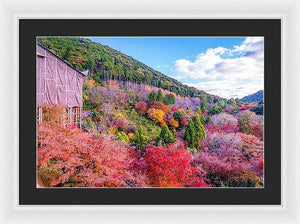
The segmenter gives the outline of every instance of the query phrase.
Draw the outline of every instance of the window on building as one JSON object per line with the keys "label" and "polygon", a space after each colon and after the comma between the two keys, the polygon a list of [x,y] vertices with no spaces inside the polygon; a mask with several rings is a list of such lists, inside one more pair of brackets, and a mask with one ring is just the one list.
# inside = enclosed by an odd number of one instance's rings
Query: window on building
{"label": "window on building", "polygon": [[70,124],[75,124],[77,128],[81,128],[81,108],[79,107],[72,107],[74,108],[70,108],[66,109],[68,110],[69,117],[68,122]]}
{"label": "window on building", "polygon": [[42,108],[40,107],[38,107],[36,111],[37,122],[40,123],[42,122],[42,115],[43,117],[42,112]]}

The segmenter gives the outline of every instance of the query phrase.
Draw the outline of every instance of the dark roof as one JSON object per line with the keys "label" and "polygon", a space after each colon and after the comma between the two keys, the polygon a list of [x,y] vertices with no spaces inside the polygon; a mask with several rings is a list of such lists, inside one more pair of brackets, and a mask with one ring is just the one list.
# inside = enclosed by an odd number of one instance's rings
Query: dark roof
{"label": "dark roof", "polygon": [[42,44],[38,43],[37,43],[38,45],[53,55],[63,62],[69,66],[73,69],[80,73],[81,75],[85,76],[87,75],[77,69],[73,66],[64,60],[54,53],[44,46]]}

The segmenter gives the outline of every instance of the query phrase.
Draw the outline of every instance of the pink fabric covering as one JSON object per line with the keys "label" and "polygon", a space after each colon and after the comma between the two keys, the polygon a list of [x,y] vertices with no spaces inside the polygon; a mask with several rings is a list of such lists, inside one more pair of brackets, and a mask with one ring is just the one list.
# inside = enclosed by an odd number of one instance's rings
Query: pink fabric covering
{"label": "pink fabric covering", "polygon": [[48,104],[52,106],[58,104],[68,107],[82,107],[82,87],[84,76],[80,73],[43,48],[37,44],[37,77],[36,81],[37,87],[37,107],[41,107],[45,104]]}

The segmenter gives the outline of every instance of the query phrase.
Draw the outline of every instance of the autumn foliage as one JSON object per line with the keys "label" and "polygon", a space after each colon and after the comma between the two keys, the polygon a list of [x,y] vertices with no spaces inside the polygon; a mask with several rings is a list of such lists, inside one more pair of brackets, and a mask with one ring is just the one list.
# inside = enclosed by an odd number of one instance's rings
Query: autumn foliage
{"label": "autumn foliage", "polygon": [[168,106],[166,106],[163,102],[159,101],[155,101],[150,104],[150,108],[158,109],[164,111],[166,114],[169,110]]}
{"label": "autumn foliage", "polygon": [[145,112],[146,112],[148,107],[147,103],[143,102],[138,102],[135,107],[142,116]]}
{"label": "autumn foliage", "polygon": [[122,144],[104,137],[84,132],[78,129],[65,128],[57,126],[51,126],[48,122],[44,122],[38,126],[38,181],[42,186],[85,187],[136,187],[145,186],[145,176],[135,173],[130,169],[131,165],[131,159],[128,152]]}
{"label": "autumn foliage", "polygon": [[157,122],[161,124],[161,125],[164,124],[165,124],[164,118],[165,112],[162,110],[161,109],[149,108],[147,112],[148,113],[148,117],[155,122]]}
{"label": "autumn foliage", "polygon": [[[234,112],[233,105],[210,102],[207,106],[206,111],[200,110],[202,100],[174,95],[177,102],[166,105],[166,100],[162,101],[157,99],[165,99],[167,94],[172,94],[164,90],[153,90],[152,86],[133,85],[126,89],[116,81],[109,81],[99,85],[93,78],[85,82],[86,95],[86,101],[90,103],[88,110],[82,112],[82,129],[77,129],[76,125],[69,122],[65,107],[61,105],[54,106],[44,105],[43,110],[43,123],[38,122],[37,137],[37,166],[38,182],[41,187],[260,187],[264,187],[263,117],[248,110],[252,105],[241,104],[241,111]],[[216,106],[222,109],[215,113]]]}
{"label": "autumn foliage", "polygon": [[183,144],[179,142],[176,142],[172,144],[165,147],[157,147],[153,146],[148,149],[146,155],[144,159],[147,165],[147,172],[149,176],[149,184],[155,187],[209,187],[203,180],[201,172],[196,167],[192,167],[190,163],[192,161],[189,153],[187,149],[185,149]]}

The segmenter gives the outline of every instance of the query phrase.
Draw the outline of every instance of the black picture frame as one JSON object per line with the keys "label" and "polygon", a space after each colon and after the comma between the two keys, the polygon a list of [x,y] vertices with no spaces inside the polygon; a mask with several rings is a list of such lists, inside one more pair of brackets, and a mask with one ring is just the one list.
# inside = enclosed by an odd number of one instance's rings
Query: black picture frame
{"label": "black picture frame", "polygon": [[[281,205],[281,200],[281,75],[281,19],[276,19],[19,19],[19,26],[19,205],[26,205]],[[264,188],[186,188],[169,189],[165,188],[135,188],[131,189],[125,188],[85,188],[66,189],[36,188],[36,85],[36,36],[264,36],[265,40],[264,87],[265,124],[264,144],[265,160],[264,164],[265,174]]]}

